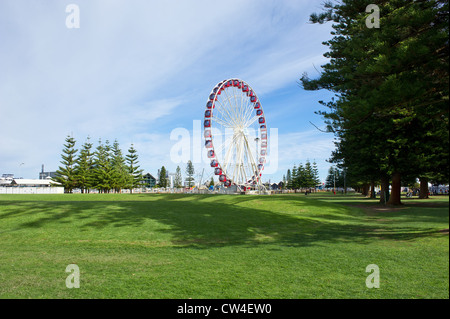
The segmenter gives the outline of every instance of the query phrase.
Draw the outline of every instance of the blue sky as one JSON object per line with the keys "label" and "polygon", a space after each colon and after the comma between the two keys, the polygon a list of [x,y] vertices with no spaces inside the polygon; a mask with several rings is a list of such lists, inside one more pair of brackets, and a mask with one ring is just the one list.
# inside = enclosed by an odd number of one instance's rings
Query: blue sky
{"label": "blue sky", "polygon": [[[171,161],[170,152],[176,142],[169,137],[175,128],[185,128],[193,134],[193,121],[202,120],[206,101],[211,90],[218,82],[228,78],[240,78],[250,84],[257,94],[263,106],[269,126],[278,130],[278,170],[264,176],[263,180],[279,181],[289,167],[309,159],[318,163],[321,180],[325,179],[330,164],[326,162],[334,148],[332,136],[318,131],[309,122],[323,128],[323,120],[313,112],[323,108],[316,101],[330,99],[330,92],[306,92],[299,87],[298,81],[304,71],[314,77],[326,60],[322,55],[327,49],[322,43],[330,38],[331,25],[313,25],[308,22],[309,14],[321,11],[321,1],[277,0],[203,1],[199,0],[131,1],[43,1],[1,0],[0,6],[0,117],[2,132],[0,143],[0,174],[11,173],[28,178],[37,178],[42,164],[50,171],[57,170],[65,137],[70,133],[80,146],[89,135],[96,146],[98,139],[114,141],[116,138],[125,152],[132,142],[139,153],[141,168],[153,174],[163,165],[173,172],[178,164],[184,169],[184,164]],[[66,6],[72,3],[78,5],[80,12],[80,29],[66,28]],[[205,176],[211,173],[207,164],[196,164],[197,173],[205,166]]]}

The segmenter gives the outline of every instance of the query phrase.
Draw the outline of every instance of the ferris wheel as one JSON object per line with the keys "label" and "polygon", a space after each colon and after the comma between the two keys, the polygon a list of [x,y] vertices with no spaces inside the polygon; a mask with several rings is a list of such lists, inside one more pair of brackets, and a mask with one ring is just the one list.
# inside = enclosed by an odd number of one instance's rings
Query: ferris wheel
{"label": "ferris wheel", "polygon": [[239,79],[228,79],[217,84],[209,95],[204,116],[204,135],[208,158],[211,160],[210,164],[221,183],[227,187],[235,185],[239,188],[245,187],[255,188],[261,186],[261,178],[268,150],[268,144],[267,125],[262,106],[254,90],[245,82]]}

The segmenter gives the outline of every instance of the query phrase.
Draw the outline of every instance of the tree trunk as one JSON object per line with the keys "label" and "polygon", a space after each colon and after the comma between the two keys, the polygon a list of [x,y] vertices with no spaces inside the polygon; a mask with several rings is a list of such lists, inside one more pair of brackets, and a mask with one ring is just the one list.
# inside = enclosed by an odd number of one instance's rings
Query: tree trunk
{"label": "tree trunk", "polygon": [[428,178],[424,177],[421,177],[419,178],[420,182],[420,186],[419,199],[426,199],[430,198],[428,196],[429,191],[428,186]]}
{"label": "tree trunk", "polygon": [[362,191],[361,192],[363,196],[368,196],[369,194],[369,185],[368,183],[364,183],[362,187]]}
{"label": "tree trunk", "polygon": [[381,186],[380,199],[380,203],[385,204],[386,204],[389,199],[389,179],[387,175],[382,175],[381,178]]}
{"label": "tree trunk", "polygon": [[393,205],[401,205],[401,174],[399,173],[393,173],[392,178],[392,183],[391,194],[389,200],[386,204]]}
{"label": "tree trunk", "polygon": [[375,199],[376,197],[375,186],[375,182],[373,179],[371,182],[371,188],[370,197],[371,199]]}

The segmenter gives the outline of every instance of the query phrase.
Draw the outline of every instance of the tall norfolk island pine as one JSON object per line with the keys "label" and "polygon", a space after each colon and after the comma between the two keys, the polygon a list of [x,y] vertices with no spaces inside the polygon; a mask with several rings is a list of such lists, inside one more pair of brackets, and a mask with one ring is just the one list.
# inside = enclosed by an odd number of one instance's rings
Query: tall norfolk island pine
{"label": "tall norfolk island pine", "polygon": [[128,167],[126,166],[125,159],[120,148],[119,149],[119,144],[117,140],[113,144],[111,153],[112,173],[112,187],[116,193],[120,193],[122,189],[129,188],[132,186],[132,177],[129,173]]}
{"label": "tall norfolk island pine", "polygon": [[75,147],[76,142],[73,137],[67,136],[65,140],[64,148],[62,151],[61,159],[62,157],[61,164],[64,166],[60,166],[56,172],[56,176],[54,180],[62,185],[63,185],[65,192],[71,193],[76,186],[76,154],[78,150]]}
{"label": "tall norfolk island pine", "polygon": [[193,186],[194,184],[194,177],[195,170],[192,162],[189,160],[186,166],[186,176],[187,174],[186,181],[189,188]]}
{"label": "tall norfolk island pine", "polygon": [[130,182],[128,186],[128,187],[132,193],[132,189],[139,186],[143,178],[142,175],[143,170],[140,169],[137,152],[135,149],[133,144],[130,145],[132,146],[128,149],[128,153],[125,158],[130,176]]}
{"label": "tall norfolk island pine", "polygon": [[82,146],[79,154],[76,160],[76,167],[75,171],[76,187],[80,189],[82,193],[89,192],[89,189],[92,188],[94,180],[92,175],[93,173],[93,168],[94,162],[92,148],[92,142],[91,144],[89,136],[86,141]]}

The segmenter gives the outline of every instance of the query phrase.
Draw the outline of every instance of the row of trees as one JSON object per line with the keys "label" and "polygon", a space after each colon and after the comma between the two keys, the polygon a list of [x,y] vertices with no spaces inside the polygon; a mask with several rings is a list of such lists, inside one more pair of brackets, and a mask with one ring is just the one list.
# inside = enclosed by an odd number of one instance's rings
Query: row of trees
{"label": "row of trees", "polygon": [[100,139],[94,151],[93,145],[88,137],[85,143],[81,146],[80,150],[76,149],[76,139],[67,135],[61,157],[61,165],[56,172],[56,177],[53,179],[64,186],[65,192],[72,193],[73,189],[79,188],[83,194],[94,188],[103,193],[116,192],[120,193],[122,189],[132,189],[140,186],[142,179],[142,171],[139,166],[138,155],[133,145],[128,149],[128,153],[124,156],[116,139],[112,145],[107,139],[104,144]]}
{"label": "row of trees", "polygon": [[320,185],[320,180],[317,166],[316,162],[311,163],[308,159],[303,167],[301,162],[298,167],[295,164],[292,169],[288,169],[286,175],[283,176],[283,183],[287,189],[313,188]]}
{"label": "row of trees", "polygon": [[329,171],[328,169],[328,174],[325,181],[325,185],[323,185],[327,188],[346,188],[347,185],[346,180],[346,172],[344,169],[340,169],[335,167],[330,167]]}
{"label": "row of trees", "polygon": [[[443,184],[449,182],[449,4],[448,0],[411,1],[407,0],[384,1],[380,0],[349,0],[344,2],[326,1],[323,12],[310,15],[310,22],[317,23],[333,22],[333,39],[323,43],[330,48],[325,55],[329,60],[318,78],[312,79],[305,73],[300,80],[305,90],[326,89],[336,94],[330,101],[319,101],[327,110],[315,112],[322,115],[327,126],[326,131],[336,135],[336,148],[330,161],[347,172],[348,186],[355,186],[381,184],[381,203],[385,202],[391,184],[391,193],[387,204],[401,205],[400,194],[402,181],[420,179],[421,188],[420,197],[425,198],[428,193],[428,182]],[[371,24],[377,17],[379,12],[379,27],[370,28]],[[365,12],[368,4],[375,4],[371,12]]]}
{"label": "row of trees", "polygon": [[[194,176],[195,170],[192,162],[189,160],[186,166],[185,172],[187,177],[186,178],[187,185],[190,189],[194,184]],[[159,171],[159,182],[157,186],[165,188],[170,186],[170,181],[167,177],[168,173],[166,168],[163,165],[162,167]],[[175,188],[182,188],[183,186],[183,179],[181,171],[181,167],[177,166],[173,182]]]}

